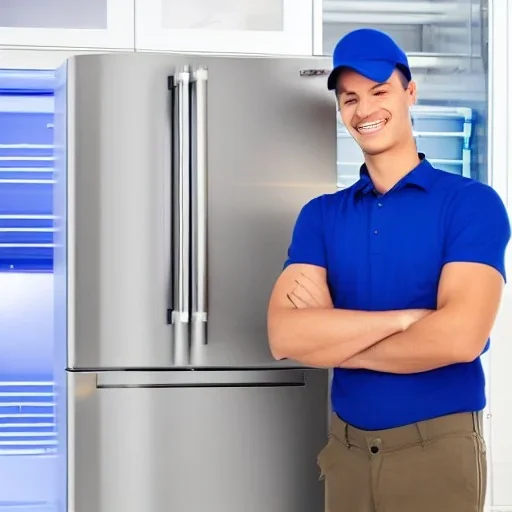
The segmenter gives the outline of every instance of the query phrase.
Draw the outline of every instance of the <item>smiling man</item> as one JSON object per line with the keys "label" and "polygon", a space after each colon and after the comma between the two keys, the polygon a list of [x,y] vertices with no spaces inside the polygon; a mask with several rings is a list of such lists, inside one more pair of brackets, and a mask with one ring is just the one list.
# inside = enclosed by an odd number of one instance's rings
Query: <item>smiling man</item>
{"label": "smiling man", "polygon": [[349,188],[313,199],[302,208],[296,223],[285,267],[272,292],[268,314],[270,348],[277,359],[290,358],[312,366],[334,368],[332,388],[332,425],[328,444],[319,455],[319,466],[326,481],[329,512],[482,512],[486,491],[486,454],[482,431],[482,411],[486,403],[484,375],[479,357],[488,347],[505,280],[505,251],[510,238],[509,216],[497,193],[485,184],[433,168],[425,156],[417,153],[409,110],[416,100],[416,90],[405,53],[384,33],[362,28],[346,35],[336,46],[328,87],[335,92],[342,121],[365,154],[359,180]]}

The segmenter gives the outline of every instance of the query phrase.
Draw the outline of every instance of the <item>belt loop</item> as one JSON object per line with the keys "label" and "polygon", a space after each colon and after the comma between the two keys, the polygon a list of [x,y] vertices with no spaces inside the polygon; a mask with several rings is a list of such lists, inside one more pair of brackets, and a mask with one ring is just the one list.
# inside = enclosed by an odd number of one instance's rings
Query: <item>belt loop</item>
{"label": "belt loop", "polygon": [[425,443],[428,438],[426,426],[425,422],[418,422],[415,424],[417,429],[420,440],[421,446],[424,447]]}
{"label": "belt loop", "polygon": [[351,448],[350,441],[349,443],[348,429],[349,426],[348,423],[344,422],[344,434],[346,445],[349,449]]}
{"label": "belt loop", "polygon": [[472,412],[473,430],[477,435],[482,436],[481,413],[477,412]]}

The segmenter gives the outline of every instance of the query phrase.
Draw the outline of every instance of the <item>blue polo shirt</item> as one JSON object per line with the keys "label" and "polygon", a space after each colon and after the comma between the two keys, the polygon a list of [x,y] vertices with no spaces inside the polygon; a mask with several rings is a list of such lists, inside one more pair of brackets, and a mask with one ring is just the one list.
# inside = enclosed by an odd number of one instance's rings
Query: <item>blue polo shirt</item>
{"label": "blue polo shirt", "polygon": [[[335,308],[376,311],[419,308],[436,309],[438,286],[443,265],[449,262],[477,262],[492,266],[505,277],[505,250],[511,235],[508,214],[498,194],[490,187],[480,182],[435,169],[420,153],[421,163],[382,196],[376,193],[365,166],[361,168],[360,180],[349,188],[315,198],[303,207],[296,222],[285,266],[294,263],[312,264],[326,268],[328,282]],[[483,409],[486,403],[484,372],[479,358],[471,363],[457,364],[426,372],[405,375],[379,372],[362,369],[334,369],[332,388],[332,406],[335,413],[351,425],[368,430],[392,428],[452,413],[477,411]]]}

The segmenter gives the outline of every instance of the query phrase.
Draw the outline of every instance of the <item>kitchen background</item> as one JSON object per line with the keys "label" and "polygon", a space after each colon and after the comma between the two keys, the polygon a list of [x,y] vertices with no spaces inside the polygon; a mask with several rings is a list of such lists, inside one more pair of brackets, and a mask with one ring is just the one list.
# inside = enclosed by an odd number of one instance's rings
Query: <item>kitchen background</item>
{"label": "kitchen background", "polygon": [[[185,4],[177,0],[72,0],[0,0],[0,511],[53,511],[56,490],[54,461],[56,445],[53,376],[53,258],[53,221],[52,200],[54,156],[53,150],[54,80],[53,71],[67,56],[78,53],[131,51],[188,52],[294,55],[328,55],[341,35],[358,26],[380,27],[393,35],[408,53],[419,90],[419,105],[412,111],[418,146],[441,168],[490,183],[509,205],[512,185],[510,156],[512,79],[512,7],[504,0],[391,0],[259,0],[191,0]],[[512,379],[509,366],[512,355],[511,333],[512,298],[507,290],[493,337],[493,346],[486,360],[489,401],[485,418],[485,430],[491,464],[487,506],[494,512],[512,511],[512,489],[508,475],[512,470]],[[361,155],[333,111],[333,129],[337,130],[338,155],[332,178],[342,188],[356,181]]]}

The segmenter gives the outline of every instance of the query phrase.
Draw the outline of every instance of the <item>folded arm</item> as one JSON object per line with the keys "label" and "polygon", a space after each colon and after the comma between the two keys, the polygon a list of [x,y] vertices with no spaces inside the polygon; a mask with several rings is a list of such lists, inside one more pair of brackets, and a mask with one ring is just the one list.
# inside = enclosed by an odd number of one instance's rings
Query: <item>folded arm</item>
{"label": "folded arm", "polygon": [[414,324],[406,331],[390,337],[342,364],[344,367],[368,369],[396,373],[407,373],[422,372],[452,364],[470,362],[476,359],[482,352],[488,339],[498,311],[504,285],[505,269],[505,253],[511,234],[508,213],[498,194],[490,187],[477,182],[469,182],[451,198],[447,206],[446,231],[443,247],[444,264],[442,269],[437,298],[437,308],[435,312]]}
{"label": "folded arm", "polygon": [[364,368],[383,372],[398,373],[418,373],[457,363],[471,362],[481,354],[489,337],[498,310],[503,288],[503,278],[493,267],[475,263],[450,263],[443,268],[438,297],[438,310],[413,324],[405,331],[391,336],[343,362],[340,366],[346,368]]}
{"label": "folded arm", "polygon": [[271,351],[276,359],[292,359],[307,365],[323,367],[339,366],[342,362],[359,353],[381,340],[405,329],[415,320],[426,313],[419,311],[396,311],[372,312],[334,309],[332,303],[326,280],[326,271],[323,267],[301,264],[294,264],[285,269],[274,287],[268,308],[268,332]]}

